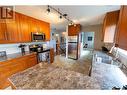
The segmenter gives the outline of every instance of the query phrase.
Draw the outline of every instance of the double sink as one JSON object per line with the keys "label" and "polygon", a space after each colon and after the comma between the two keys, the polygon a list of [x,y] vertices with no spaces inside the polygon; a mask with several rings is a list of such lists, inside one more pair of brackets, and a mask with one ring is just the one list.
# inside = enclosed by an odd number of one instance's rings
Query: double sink
{"label": "double sink", "polygon": [[111,54],[109,55],[108,53],[100,52],[96,52],[95,55],[95,62],[98,63],[103,63],[115,65],[121,67],[121,62],[116,58],[112,55]]}

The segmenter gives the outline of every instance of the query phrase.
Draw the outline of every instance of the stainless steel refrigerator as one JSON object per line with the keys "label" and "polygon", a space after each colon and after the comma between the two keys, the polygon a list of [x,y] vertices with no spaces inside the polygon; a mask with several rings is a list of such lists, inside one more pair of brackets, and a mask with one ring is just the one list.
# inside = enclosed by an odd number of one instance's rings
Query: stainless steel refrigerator
{"label": "stainless steel refrigerator", "polygon": [[79,41],[80,43],[79,39],[79,35],[75,36],[68,36],[68,58],[75,59],[76,61],[79,57],[79,55],[80,51],[79,53],[80,48],[80,44]]}

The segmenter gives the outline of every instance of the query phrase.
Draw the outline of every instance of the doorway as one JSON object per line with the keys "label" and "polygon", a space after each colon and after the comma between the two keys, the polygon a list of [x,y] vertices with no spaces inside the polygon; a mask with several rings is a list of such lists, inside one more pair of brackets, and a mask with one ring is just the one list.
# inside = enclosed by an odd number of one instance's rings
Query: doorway
{"label": "doorway", "polygon": [[92,51],[94,48],[94,41],[95,33],[93,32],[82,32],[81,35],[82,33],[82,37],[81,41],[82,39],[81,44],[81,56],[86,54],[88,50],[89,51]]}

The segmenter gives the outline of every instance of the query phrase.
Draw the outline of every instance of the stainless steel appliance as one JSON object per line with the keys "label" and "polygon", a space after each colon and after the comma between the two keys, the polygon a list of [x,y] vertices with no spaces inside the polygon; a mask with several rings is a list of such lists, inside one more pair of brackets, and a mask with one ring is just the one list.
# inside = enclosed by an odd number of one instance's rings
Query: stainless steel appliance
{"label": "stainless steel appliance", "polygon": [[50,58],[49,53],[50,55],[50,49],[48,48],[43,48],[43,45],[41,44],[36,44],[34,45],[30,45],[29,48],[30,52],[37,52],[38,58],[38,62],[46,62],[50,63]]}
{"label": "stainless steel appliance", "polygon": [[68,58],[74,59],[78,59],[78,36],[68,36]]}
{"label": "stainless steel appliance", "polygon": [[46,40],[46,35],[43,33],[37,32],[33,32],[31,33],[32,37],[32,41],[37,41],[35,42],[44,41]]}

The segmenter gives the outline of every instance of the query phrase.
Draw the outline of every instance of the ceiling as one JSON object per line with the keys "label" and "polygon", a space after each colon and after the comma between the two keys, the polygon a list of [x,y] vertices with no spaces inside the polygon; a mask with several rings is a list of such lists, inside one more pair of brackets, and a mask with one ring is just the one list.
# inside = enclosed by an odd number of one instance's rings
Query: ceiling
{"label": "ceiling", "polygon": [[[106,12],[117,10],[121,9],[120,8],[120,6],[110,5],[101,5],[97,6],[89,5],[85,5],[81,6],[77,5],[78,6],[74,5],[66,6],[60,5],[62,6],[58,5],[60,6],[51,6],[57,9],[59,8],[59,10],[63,13],[67,13],[70,19],[74,21],[75,23],[79,23],[83,26],[93,25],[97,24],[101,24],[103,21],[104,16]],[[15,6],[15,9],[16,11],[32,17],[45,21],[51,23],[51,29],[56,29],[56,31],[62,31],[62,32],[66,30],[66,26],[68,25],[68,21],[64,19],[60,19],[58,14],[52,10],[50,10],[52,11],[48,14],[46,10],[47,8],[47,6],[46,5],[34,6],[28,6],[30,5],[25,6],[21,6],[17,5],[19,6]]]}

